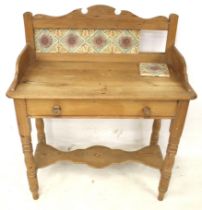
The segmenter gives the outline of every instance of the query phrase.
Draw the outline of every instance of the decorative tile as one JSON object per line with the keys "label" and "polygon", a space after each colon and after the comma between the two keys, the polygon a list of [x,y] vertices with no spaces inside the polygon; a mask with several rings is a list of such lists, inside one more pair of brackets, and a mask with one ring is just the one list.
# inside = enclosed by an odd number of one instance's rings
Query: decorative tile
{"label": "decorative tile", "polygon": [[88,38],[87,36],[86,42],[88,45],[90,50],[87,52],[96,53],[104,53],[110,50],[107,50],[107,49],[109,45],[110,41],[107,35],[104,31],[105,30],[94,30]]}
{"label": "decorative tile", "polygon": [[141,77],[142,76],[146,76],[161,77],[168,77],[170,76],[169,71],[167,64],[163,63],[140,63],[139,68]]}
{"label": "decorative tile", "polygon": [[36,52],[47,53],[58,53],[58,38],[57,30],[45,29],[38,29],[36,30],[35,31],[35,40]]}
{"label": "decorative tile", "polygon": [[140,38],[139,31],[133,30],[105,30],[83,29],[80,30],[76,29],[57,29],[53,30],[47,29],[42,29],[38,30],[35,30],[35,35],[36,51],[42,53],[104,53],[109,54],[111,53],[118,54],[122,53],[127,54],[135,54],[139,52],[139,44]]}
{"label": "decorative tile", "polygon": [[84,43],[85,41],[80,33],[80,31],[76,30],[78,31],[73,30],[69,29],[71,30],[58,30],[58,34],[59,34],[58,38],[59,42],[58,44],[59,48],[59,53],[67,53],[65,52],[73,53],[77,52],[81,47]]}
{"label": "decorative tile", "polygon": [[122,53],[137,54],[139,51],[139,46],[140,38],[139,33],[136,32],[138,31],[130,30],[121,30],[116,32],[116,38],[112,41],[114,41],[114,53]]}

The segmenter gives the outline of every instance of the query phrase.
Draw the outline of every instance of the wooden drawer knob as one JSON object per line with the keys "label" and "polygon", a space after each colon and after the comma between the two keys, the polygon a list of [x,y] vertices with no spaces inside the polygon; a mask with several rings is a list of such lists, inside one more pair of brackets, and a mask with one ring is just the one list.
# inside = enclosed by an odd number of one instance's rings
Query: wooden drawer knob
{"label": "wooden drawer knob", "polygon": [[146,106],[143,108],[144,117],[150,117],[151,115],[151,111],[150,107]]}
{"label": "wooden drawer knob", "polygon": [[54,105],[52,108],[52,110],[53,114],[58,115],[61,113],[61,107],[58,105]]}

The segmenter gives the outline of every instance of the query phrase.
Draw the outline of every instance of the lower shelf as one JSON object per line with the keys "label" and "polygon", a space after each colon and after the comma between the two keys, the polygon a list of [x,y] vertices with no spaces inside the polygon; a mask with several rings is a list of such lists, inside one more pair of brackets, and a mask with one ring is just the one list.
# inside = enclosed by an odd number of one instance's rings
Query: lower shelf
{"label": "lower shelf", "polygon": [[93,146],[89,148],[85,149],[78,149],[73,151],[67,152],[60,151],[49,145],[41,143],[40,142],[37,146],[35,154],[35,160],[37,168],[45,167],[58,161],[65,161],[63,160],[71,161],[77,163],[85,163],[93,167],[100,168],[105,167],[111,164],[115,163],[119,163],[129,161],[136,161],[155,168],[161,169],[162,164],[163,160],[161,151],[159,145],[153,146],[148,146],[141,149],[137,151],[130,152],[117,149],[111,149],[107,147],[101,146]]}

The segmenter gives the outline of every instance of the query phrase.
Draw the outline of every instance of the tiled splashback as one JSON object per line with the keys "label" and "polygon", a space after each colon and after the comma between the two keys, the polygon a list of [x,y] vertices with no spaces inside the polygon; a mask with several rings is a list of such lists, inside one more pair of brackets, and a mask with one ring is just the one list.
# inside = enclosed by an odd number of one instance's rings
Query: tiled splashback
{"label": "tiled splashback", "polygon": [[35,32],[35,40],[36,52],[41,53],[95,53],[118,54],[137,54],[139,51],[140,35],[139,31],[133,30],[103,30],[83,29],[79,30],[75,29],[36,29]]}

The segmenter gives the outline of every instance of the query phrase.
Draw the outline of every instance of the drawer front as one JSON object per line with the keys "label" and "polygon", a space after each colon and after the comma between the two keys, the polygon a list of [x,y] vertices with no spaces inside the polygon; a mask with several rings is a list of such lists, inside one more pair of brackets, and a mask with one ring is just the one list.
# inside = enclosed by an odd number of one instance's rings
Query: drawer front
{"label": "drawer front", "polygon": [[176,112],[177,102],[175,101],[169,101],[165,102],[157,101],[154,102],[148,101],[120,100],[27,100],[27,111],[29,116],[60,117],[60,116],[85,117],[97,116],[98,117],[129,117],[142,117],[146,118],[157,117],[174,117]]}

